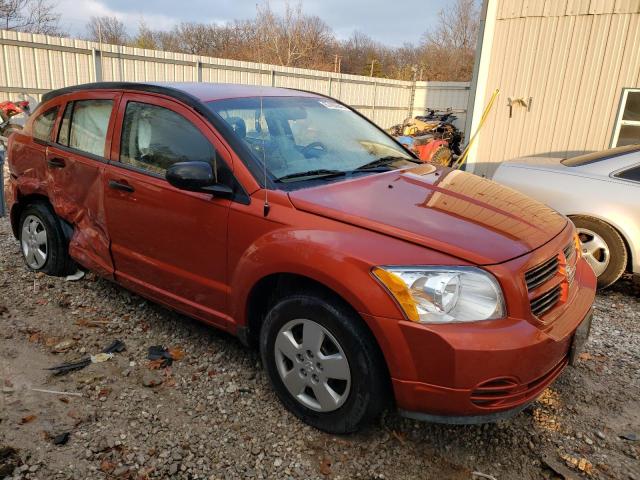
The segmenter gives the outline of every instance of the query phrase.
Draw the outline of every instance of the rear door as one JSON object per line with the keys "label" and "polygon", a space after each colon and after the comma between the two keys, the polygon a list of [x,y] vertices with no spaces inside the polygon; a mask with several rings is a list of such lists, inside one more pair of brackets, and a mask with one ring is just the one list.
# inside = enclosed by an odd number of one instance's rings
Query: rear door
{"label": "rear door", "polygon": [[219,173],[231,173],[230,156],[208,125],[191,110],[179,103],[161,96],[141,93],[127,93],[121,99],[111,156],[104,183],[106,212],[116,279],[129,287],[166,304],[176,307],[198,318],[224,326],[226,322],[227,281],[226,276],[227,246],[227,224],[230,200],[214,197],[210,194],[189,192],[174,188],[165,179],[165,172],[175,162],[194,160],[211,162]]}
{"label": "rear door", "polygon": [[75,227],[69,246],[70,255],[83,266],[106,276],[111,276],[113,272],[104,212],[102,175],[107,162],[111,136],[115,119],[114,111],[121,94],[117,92],[100,92],[93,91],[75,94],[66,102],[56,137],[48,146],[46,153],[46,162],[49,178],[49,196],[57,214]]}

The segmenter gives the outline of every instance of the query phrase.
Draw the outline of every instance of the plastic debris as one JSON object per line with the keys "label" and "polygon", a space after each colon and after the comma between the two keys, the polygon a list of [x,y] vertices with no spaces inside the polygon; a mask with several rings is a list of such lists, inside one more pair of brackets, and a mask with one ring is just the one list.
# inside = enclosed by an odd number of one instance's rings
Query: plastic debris
{"label": "plastic debris", "polygon": [[496,477],[493,476],[489,474],[485,474],[477,471],[473,471],[475,472],[472,472],[472,476],[474,479],[477,478],[481,478],[491,480],[497,480]]}
{"label": "plastic debris", "polygon": [[619,436],[622,439],[634,442],[638,441],[640,437],[635,433],[626,433]]}
{"label": "plastic debris", "polygon": [[31,391],[60,395],[69,396],[74,396],[83,397],[82,393],[74,392],[68,392],[52,390],[43,389],[35,388],[31,388]]}
{"label": "plastic debris", "polygon": [[58,445],[65,445],[68,441],[70,437],[70,432],[65,432],[55,436],[52,438],[53,444]]}
{"label": "plastic debris", "polygon": [[[119,340],[115,340],[100,353],[94,356],[91,356],[86,357],[74,362],[68,362],[52,367],[46,369],[54,372],[54,375],[61,375],[82,369],[93,363],[98,363],[105,361],[112,357],[114,353],[118,353],[124,351],[126,348],[125,343]],[[93,357],[97,358],[95,362],[93,361]],[[108,358],[103,355],[109,356]]]}
{"label": "plastic debris", "polygon": [[101,363],[110,360],[115,355],[112,353],[98,353],[98,354],[90,356],[91,363]]}
{"label": "plastic debris", "polygon": [[65,277],[65,281],[77,281],[81,279],[85,276],[85,272],[81,270],[77,270],[76,273],[69,275]]}
{"label": "plastic debris", "polygon": [[160,345],[158,345],[149,347],[147,358],[152,361],[151,368],[165,368],[171,366],[174,361],[178,361],[185,357],[184,351],[176,348],[166,348]]}

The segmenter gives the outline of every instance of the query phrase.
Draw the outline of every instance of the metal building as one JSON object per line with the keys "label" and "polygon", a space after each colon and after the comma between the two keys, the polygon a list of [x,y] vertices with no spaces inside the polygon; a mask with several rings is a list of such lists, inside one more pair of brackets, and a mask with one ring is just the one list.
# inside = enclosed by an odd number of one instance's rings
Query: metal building
{"label": "metal building", "polygon": [[565,157],[621,145],[640,142],[640,0],[484,0],[480,38],[469,103],[466,132],[476,132],[485,108],[495,90],[501,90],[470,151],[468,169],[482,175],[491,175],[498,162],[523,156],[534,155]]}

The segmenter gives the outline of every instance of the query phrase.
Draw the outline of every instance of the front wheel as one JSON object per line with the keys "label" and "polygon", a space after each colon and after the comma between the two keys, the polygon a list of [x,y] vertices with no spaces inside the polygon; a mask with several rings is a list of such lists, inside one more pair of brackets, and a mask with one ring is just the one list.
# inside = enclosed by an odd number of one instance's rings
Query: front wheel
{"label": "front wheel", "polygon": [[595,272],[597,279],[597,287],[601,289],[611,285],[619,279],[626,269],[627,261],[627,252],[625,244],[619,233],[610,225],[598,219],[585,216],[576,216],[571,218],[576,227],[577,232],[581,242],[582,254]]}
{"label": "front wheel", "polygon": [[340,434],[356,431],[381,413],[388,402],[386,383],[387,375],[380,353],[371,333],[364,326],[361,320],[339,301],[314,294],[296,294],[280,301],[270,310],[261,329],[260,346],[262,360],[271,384],[283,404],[304,422],[326,432]]}

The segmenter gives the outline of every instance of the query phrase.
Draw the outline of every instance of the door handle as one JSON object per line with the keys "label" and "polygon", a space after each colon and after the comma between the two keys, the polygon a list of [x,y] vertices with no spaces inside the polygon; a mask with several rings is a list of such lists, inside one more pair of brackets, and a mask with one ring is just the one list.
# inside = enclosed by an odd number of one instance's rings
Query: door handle
{"label": "door handle", "polygon": [[63,168],[67,165],[64,159],[58,157],[54,157],[54,158],[49,159],[48,158],[47,163],[50,168]]}
{"label": "door handle", "polygon": [[120,182],[113,180],[109,180],[108,185],[110,188],[130,193],[134,192],[135,190],[132,186],[127,183]]}

